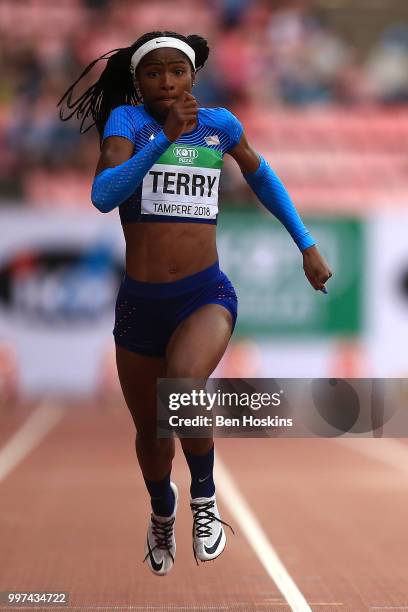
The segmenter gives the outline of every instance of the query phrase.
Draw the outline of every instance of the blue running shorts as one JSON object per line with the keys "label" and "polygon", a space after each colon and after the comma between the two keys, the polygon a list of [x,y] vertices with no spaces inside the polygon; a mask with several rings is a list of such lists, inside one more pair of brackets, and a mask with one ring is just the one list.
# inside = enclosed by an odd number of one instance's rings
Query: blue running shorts
{"label": "blue running shorts", "polygon": [[237,297],[233,286],[229,279],[220,269],[218,261],[211,266],[197,273],[173,282],[163,283],[142,282],[125,275],[120,287],[116,303],[115,316],[115,324],[113,332],[116,344],[129,350],[141,354],[151,356],[164,357],[168,341],[179,323],[197,309],[206,304],[220,304],[231,312],[233,320],[232,333],[235,326],[237,315]]}

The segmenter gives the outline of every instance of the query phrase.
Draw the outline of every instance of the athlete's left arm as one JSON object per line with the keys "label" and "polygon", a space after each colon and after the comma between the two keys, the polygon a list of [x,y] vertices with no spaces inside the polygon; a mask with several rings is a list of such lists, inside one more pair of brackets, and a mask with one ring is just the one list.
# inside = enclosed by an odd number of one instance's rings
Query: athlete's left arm
{"label": "athlete's left arm", "polygon": [[243,133],[238,144],[227,151],[238,164],[246,180],[263,205],[285,226],[301,251],[303,256],[303,268],[306,276],[312,286],[317,290],[326,291],[324,284],[332,275],[330,268],[319,252],[314,240],[302,221],[285,187],[282,182],[263,157],[255,152],[248,143],[245,134]]}

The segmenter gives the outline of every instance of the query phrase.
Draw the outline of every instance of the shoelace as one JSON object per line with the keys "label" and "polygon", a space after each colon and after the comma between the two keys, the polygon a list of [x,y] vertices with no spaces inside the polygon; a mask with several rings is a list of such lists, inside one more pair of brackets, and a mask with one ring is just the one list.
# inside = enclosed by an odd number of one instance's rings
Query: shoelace
{"label": "shoelace", "polygon": [[[174,517],[164,522],[159,522],[152,514],[151,519],[153,525],[152,529],[152,533],[156,543],[150,550],[152,552],[156,549],[166,550],[169,554],[174,564],[174,558],[172,553],[170,549],[171,547],[171,539],[173,535],[173,531],[175,519]],[[149,551],[143,561],[144,563],[149,556]]]}
{"label": "shoelace", "polygon": [[[211,529],[210,525],[214,520],[230,528],[233,534],[235,535],[234,528],[226,522],[215,516],[214,512],[212,510],[215,504],[215,500],[210,500],[209,502],[193,503],[189,503],[193,512],[193,521],[192,534],[194,540],[194,535],[199,538],[204,538],[211,535]],[[194,556],[198,566],[198,561],[193,542],[193,548]]]}

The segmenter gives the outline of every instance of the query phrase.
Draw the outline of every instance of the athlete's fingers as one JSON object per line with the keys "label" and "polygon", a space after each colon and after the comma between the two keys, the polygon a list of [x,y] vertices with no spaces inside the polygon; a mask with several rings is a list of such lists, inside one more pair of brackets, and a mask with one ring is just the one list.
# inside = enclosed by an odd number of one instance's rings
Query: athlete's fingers
{"label": "athlete's fingers", "polygon": [[324,290],[325,288],[324,284],[327,282],[332,275],[331,271],[326,264],[324,265],[310,265],[310,261],[304,267],[305,274],[308,280],[315,290]]}
{"label": "athlete's fingers", "polygon": [[178,104],[176,102],[171,106],[171,110],[169,111],[168,120],[171,121],[184,122],[190,120],[197,119],[198,108],[194,105],[185,106],[184,104]]}
{"label": "athlete's fingers", "polygon": [[198,107],[198,105],[194,102],[185,102],[187,103],[183,103],[181,106],[182,109],[189,109],[187,110],[193,109],[197,109]]}
{"label": "athlete's fingers", "polygon": [[177,112],[190,111],[196,111],[198,110],[198,106],[196,102],[190,102],[192,101],[186,102],[180,102],[176,101],[172,106],[175,106],[175,110],[177,110]]}
{"label": "athlete's fingers", "polygon": [[173,102],[178,106],[181,107],[196,106],[197,104],[196,100],[186,100],[178,98]]}
{"label": "athlete's fingers", "polygon": [[196,102],[196,98],[193,96],[189,97],[191,96],[184,96],[182,99],[184,103],[191,102]]}
{"label": "athlete's fingers", "polygon": [[189,111],[181,112],[179,116],[185,121],[188,119],[196,119],[197,115],[197,111],[193,110]]}
{"label": "athlete's fingers", "polygon": [[328,281],[332,276],[331,270],[330,272],[329,270],[324,273],[319,275],[318,280],[321,285],[325,285],[323,284]]}
{"label": "athlete's fingers", "polygon": [[177,102],[181,102],[194,101],[196,100],[194,96],[188,92],[187,91],[183,91],[176,99]]}
{"label": "athlete's fingers", "polygon": [[194,105],[195,106],[191,105],[187,106],[182,106],[180,109],[181,112],[196,112],[198,109],[198,107]]}
{"label": "athlete's fingers", "polygon": [[320,283],[318,283],[314,276],[305,271],[305,274],[309,282],[315,290],[319,290],[321,287],[320,288]]}
{"label": "athlete's fingers", "polygon": [[189,92],[185,91],[183,92],[184,94],[184,99],[190,99],[195,100],[195,99],[194,95]]}
{"label": "athlete's fingers", "polygon": [[180,104],[180,106],[185,107],[198,107],[197,101],[195,100],[183,100]]}
{"label": "athlete's fingers", "polygon": [[325,284],[329,279],[332,276],[331,272],[330,274],[326,274],[322,275],[317,279],[318,289],[323,291],[323,292],[327,293],[327,289],[325,288]]}

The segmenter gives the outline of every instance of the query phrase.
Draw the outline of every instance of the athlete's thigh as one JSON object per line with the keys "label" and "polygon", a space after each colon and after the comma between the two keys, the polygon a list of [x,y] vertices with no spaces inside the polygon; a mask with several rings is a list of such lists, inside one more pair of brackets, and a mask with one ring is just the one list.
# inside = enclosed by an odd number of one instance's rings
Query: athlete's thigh
{"label": "athlete's thigh", "polygon": [[222,306],[217,304],[206,304],[195,311],[180,323],[173,333],[167,346],[166,355],[166,377],[207,378],[214,371],[225,351],[231,336],[233,320],[230,312]]}
{"label": "athlete's thigh", "polygon": [[156,425],[156,379],[165,376],[166,364],[165,359],[161,357],[151,357],[135,353],[116,345],[116,360],[119,378],[125,400],[135,423],[136,428],[139,433],[155,435]]}

